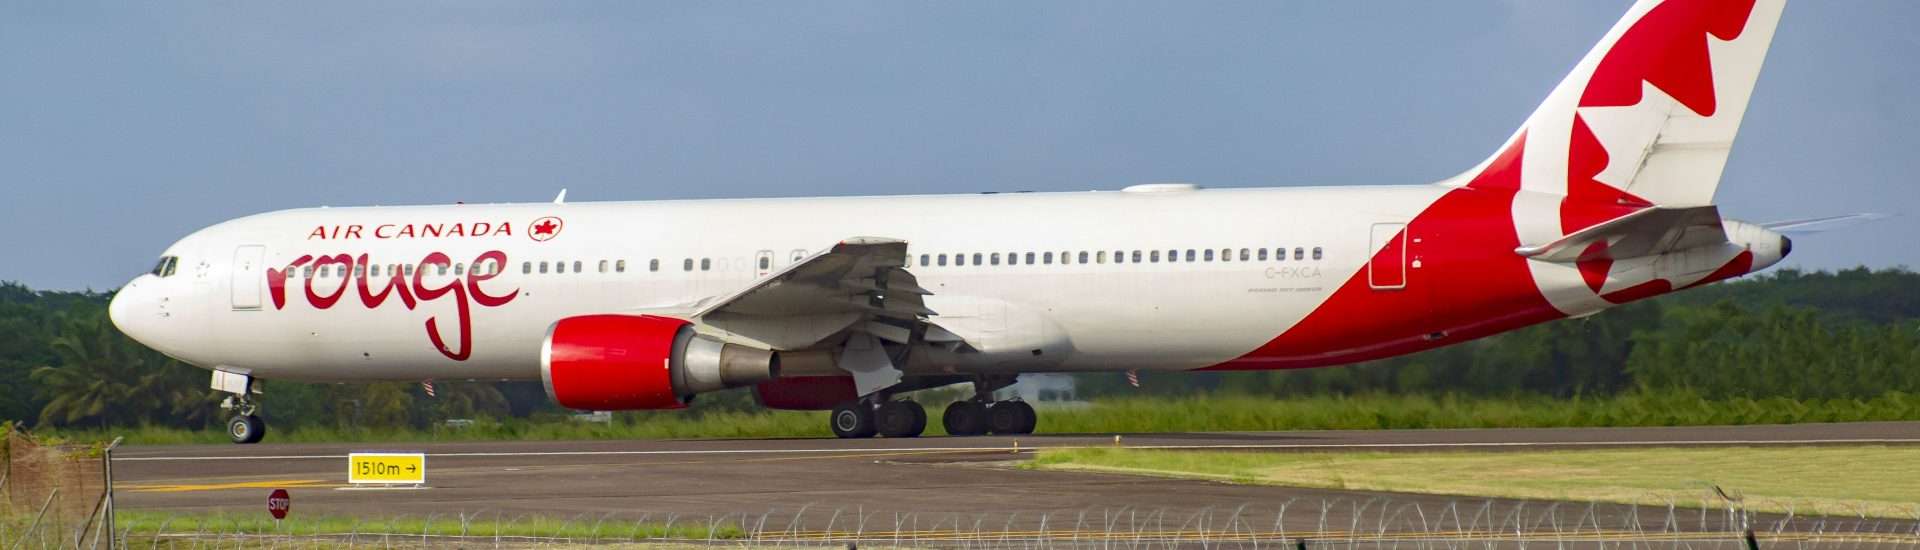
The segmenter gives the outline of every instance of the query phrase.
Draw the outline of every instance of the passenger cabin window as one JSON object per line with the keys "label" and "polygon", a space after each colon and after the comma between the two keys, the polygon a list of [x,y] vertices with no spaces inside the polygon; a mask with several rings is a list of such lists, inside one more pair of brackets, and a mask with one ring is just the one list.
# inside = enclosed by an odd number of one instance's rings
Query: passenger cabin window
{"label": "passenger cabin window", "polygon": [[598,264],[598,271],[601,273],[607,273],[609,266],[609,262],[606,260],[600,260]]}
{"label": "passenger cabin window", "polygon": [[972,263],[977,266],[982,264],[983,253],[972,253]]}
{"label": "passenger cabin window", "polygon": [[[1033,265],[1035,262],[1035,253],[1031,252],[1024,253],[1024,260],[1027,265]],[[1051,256],[1050,252],[1048,256]]]}
{"label": "passenger cabin window", "polygon": [[[1078,252],[1078,261],[1080,264],[1084,264],[1088,263],[1089,253],[1085,251]],[[1102,255],[1102,260],[1104,260],[1104,252],[1100,255]]]}
{"label": "passenger cabin window", "polygon": [[1304,248],[1299,247],[1295,247],[1293,251],[1293,260],[1301,260],[1305,259],[1304,254]]}
{"label": "passenger cabin window", "polygon": [[711,268],[711,258],[702,258],[700,261],[700,267],[701,271],[709,271]]}
{"label": "passenger cabin window", "polygon": [[1239,260],[1244,262],[1250,260],[1250,250],[1245,248],[1241,248],[1239,252]]}
{"label": "passenger cabin window", "polygon": [[1150,261],[1154,263],[1159,263],[1161,254],[1158,249],[1151,251],[1150,257]]}
{"label": "passenger cabin window", "polygon": [[1283,247],[1279,247],[1281,248],[1276,248],[1274,252],[1276,261],[1286,261],[1288,256],[1287,249]]}
{"label": "passenger cabin window", "polygon": [[1262,248],[1257,250],[1257,260],[1262,261],[1268,261],[1268,249]]}
{"label": "passenger cabin window", "polygon": [[[454,266],[454,275],[458,276],[460,275],[464,275],[464,263],[456,263]],[[356,268],[356,273],[358,270]]]}
{"label": "passenger cabin window", "polygon": [[689,272],[693,270],[694,260],[690,258],[688,258],[683,261],[683,270]]}
{"label": "passenger cabin window", "polygon": [[1214,252],[1211,248],[1204,251],[1204,261],[1210,262],[1214,261]]}
{"label": "passenger cabin window", "polygon": [[[1049,265],[1053,263],[1054,256],[1054,252],[1046,252],[1043,256],[1043,263]],[[1065,256],[1063,255],[1062,259],[1064,264]]]}
{"label": "passenger cabin window", "polygon": [[530,274],[532,271],[532,267],[531,262],[523,262],[523,274]]}
{"label": "passenger cabin window", "polygon": [[559,261],[555,263],[555,273],[566,273],[566,261]]}
{"label": "passenger cabin window", "polygon": [[990,257],[991,265],[996,265],[996,266],[1001,264],[1001,253],[992,253]]}
{"label": "passenger cabin window", "polygon": [[549,262],[544,261],[539,263],[539,273],[545,274],[549,272],[550,267]]}
{"label": "passenger cabin window", "polygon": [[616,273],[624,273],[626,269],[626,261],[624,259],[615,261],[615,269]]}
{"label": "passenger cabin window", "polygon": [[[759,269],[770,269],[771,265],[771,258],[767,256],[762,256],[758,258],[758,263]],[[925,263],[925,259],[923,254],[922,262],[923,266]]]}
{"label": "passenger cabin window", "polygon": [[659,271],[660,263],[659,259],[650,259],[649,264],[649,272],[655,272]]}
{"label": "passenger cabin window", "polygon": [[582,272],[582,267],[583,263],[577,260],[573,262],[572,267],[573,272],[577,273]]}
{"label": "passenger cabin window", "polygon": [[1312,250],[1312,259],[1317,260],[1322,260],[1323,254],[1322,247],[1314,247]]}
{"label": "passenger cabin window", "polygon": [[380,276],[380,265],[376,264],[369,267],[369,277],[376,277]]}
{"label": "passenger cabin window", "polygon": [[948,255],[944,253],[937,255],[937,266],[944,266],[948,265]]}

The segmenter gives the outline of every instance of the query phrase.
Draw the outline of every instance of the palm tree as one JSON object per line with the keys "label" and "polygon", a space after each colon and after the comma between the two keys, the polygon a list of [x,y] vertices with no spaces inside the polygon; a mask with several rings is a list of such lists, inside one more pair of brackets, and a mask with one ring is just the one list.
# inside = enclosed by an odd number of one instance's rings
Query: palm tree
{"label": "palm tree", "polygon": [[121,334],[100,308],[79,308],[61,313],[62,331],[49,344],[59,365],[36,368],[29,377],[40,385],[40,397],[49,401],[40,414],[40,425],[115,426],[162,424],[189,427],[203,425],[214,416],[212,396],[199,381],[200,371],[150,349]]}

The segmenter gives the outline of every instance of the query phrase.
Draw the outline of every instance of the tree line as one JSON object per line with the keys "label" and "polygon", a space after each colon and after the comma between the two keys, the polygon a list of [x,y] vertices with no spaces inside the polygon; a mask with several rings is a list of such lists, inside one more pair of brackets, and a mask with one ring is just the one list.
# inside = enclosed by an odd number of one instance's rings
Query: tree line
{"label": "tree line", "polygon": [[[1907,269],[1803,271],[1791,268],[1621,306],[1586,318],[1558,321],[1416,354],[1340,367],[1286,371],[1219,373],[1140,373],[1141,387],[1132,387],[1120,373],[1079,375],[1081,397],[1229,392],[1276,397],[1386,393],[1461,394],[1483,396],[1603,397],[1643,391],[1681,390],[1709,398],[1869,399],[1894,392],[1920,394],[1920,275]],[[124,336],[106,318],[107,292],[35,291],[17,283],[0,283],[0,381],[0,417],[39,427],[77,428],[157,426],[200,429],[224,421],[218,395],[207,389],[208,372],[164,356]],[[429,427],[451,419],[563,417],[571,412],[550,404],[538,382],[438,382],[431,397],[416,383],[333,384],[268,382],[261,413],[279,429],[322,425],[335,428]],[[755,407],[748,391],[732,390],[702,396],[688,414]]]}

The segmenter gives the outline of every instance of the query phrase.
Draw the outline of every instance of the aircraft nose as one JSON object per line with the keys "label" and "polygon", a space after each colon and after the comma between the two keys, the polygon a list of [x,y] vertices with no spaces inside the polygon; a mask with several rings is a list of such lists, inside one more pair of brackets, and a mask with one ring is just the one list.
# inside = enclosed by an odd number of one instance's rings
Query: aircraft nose
{"label": "aircraft nose", "polygon": [[122,333],[144,343],[149,342],[143,322],[156,314],[144,295],[142,281],[138,279],[120,288],[108,305],[108,314],[111,321]]}

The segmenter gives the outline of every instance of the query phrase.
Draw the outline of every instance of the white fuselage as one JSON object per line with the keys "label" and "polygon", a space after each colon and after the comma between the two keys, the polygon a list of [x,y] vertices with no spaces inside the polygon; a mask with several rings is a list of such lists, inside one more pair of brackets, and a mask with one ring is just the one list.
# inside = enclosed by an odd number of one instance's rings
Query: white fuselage
{"label": "white fuselage", "polygon": [[[909,242],[909,270],[919,278],[936,318],[979,315],[975,308],[1009,307],[1026,311],[983,317],[994,326],[970,326],[974,338],[1048,338],[1069,343],[1065,357],[1039,364],[982,360],[961,366],[976,370],[1038,370],[1194,369],[1222,363],[1252,351],[1298,322],[1365,265],[1373,250],[1368,234],[1374,223],[1405,223],[1448,189],[1437,186],[1397,186],[784,199],[301,209],[256,215],[209,227],[178,242],[164,254],[179,258],[175,276],[145,275],[128,285],[116,303],[129,334],[191,364],[271,378],[317,380],[537,379],[540,344],[548,325],[567,316],[685,306],[730,292],[790,262],[853,236],[885,236]],[[397,296],[366,300],[358,286],[363,275],[373,296],[392,284],[392,265],[416,264],[437,251],[459,265],[453,270],[426,269],[417,287],[431,292],[457,282],[460,290],[408,305]],[[282,288],[279,308],[266,270],[293,265],[303,257],[343,255],[379,266],[378,277],[360,266],[295,267]],[[469,283],[461,272],[487,251],[500,251],[507,260],[499,275]],[[553,236],[535,240],[533,222],[552,217],[560,222]],[[475,302],[479,293],[510,300],[493,308]],[[459,339],[463,300],[472,341]],[[247,268],[249,250],[259,250],[263,268]],[[448,357],[468,345],[465,361]]]}

